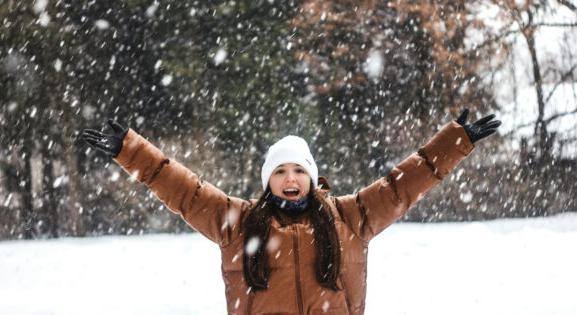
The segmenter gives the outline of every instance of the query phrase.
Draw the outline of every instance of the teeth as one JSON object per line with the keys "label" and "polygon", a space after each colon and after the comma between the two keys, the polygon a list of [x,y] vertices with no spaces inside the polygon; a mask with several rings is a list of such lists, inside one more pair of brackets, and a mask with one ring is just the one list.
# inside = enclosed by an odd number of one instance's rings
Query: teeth
{"label": "teeth", "polygon": [[286,192],[297,192],[297,194],[299,190],[295,188],[290,188],[283,191]]}

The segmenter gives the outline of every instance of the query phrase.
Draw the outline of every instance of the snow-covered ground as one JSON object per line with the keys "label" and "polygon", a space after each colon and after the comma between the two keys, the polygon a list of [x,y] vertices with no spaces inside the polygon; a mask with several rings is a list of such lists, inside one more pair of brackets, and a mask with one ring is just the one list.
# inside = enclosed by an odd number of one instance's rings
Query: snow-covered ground
{"label": "snow-covered ground", "polygon": [[[367,314],[524,314],[577,314],[577,213],[569,213],[548,218],[504,220],[468,223],[422,224],[397,223],[386,230],[371,243],[369,259]],[[153,235],[145,236],[0,242],[0,314],[225,314],[224,289],[220,274],[220,259],[218,247],[197,234],[181,235]]]}

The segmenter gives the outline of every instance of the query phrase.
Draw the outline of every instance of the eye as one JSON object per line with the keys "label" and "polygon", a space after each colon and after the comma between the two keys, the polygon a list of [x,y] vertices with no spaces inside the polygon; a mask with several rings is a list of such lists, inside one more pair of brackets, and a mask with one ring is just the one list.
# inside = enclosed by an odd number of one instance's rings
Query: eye
{"label": "eye", "polygon": [[297,173],[305,173],[305,170],[301,168],[299,168],[295,170]]}
{"label": "eye", "polygon": [[282,174],[286,171],[283,169],[279,169],[275,170],[274,174]]}

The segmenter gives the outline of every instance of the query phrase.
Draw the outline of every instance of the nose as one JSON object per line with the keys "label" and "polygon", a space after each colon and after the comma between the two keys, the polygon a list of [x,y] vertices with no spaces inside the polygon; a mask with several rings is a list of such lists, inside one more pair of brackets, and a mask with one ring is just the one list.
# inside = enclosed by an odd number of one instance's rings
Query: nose
{"label": "nose", "polygon": [[285,179],[286,182],[291,182],[296,181],[296,177],[294,173],[290,171],[286,173],[288,174],[287,175]]}

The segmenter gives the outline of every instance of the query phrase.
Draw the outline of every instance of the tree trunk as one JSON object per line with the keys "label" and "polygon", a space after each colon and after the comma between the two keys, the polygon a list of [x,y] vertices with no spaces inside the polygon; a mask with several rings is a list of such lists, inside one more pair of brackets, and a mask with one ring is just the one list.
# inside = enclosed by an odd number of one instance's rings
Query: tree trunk
{"label": "tree trunk", "polygon": [[[527,42],[531,57],[538,107],[538,116],[535,125],[534,132],[534,136],[538,141],[538,152],[536,169],[538,170],[538,179],[540,187],[547,187],[550,178],[550,164],[552,160],[552,142],[553,140],[547,130],[547,124],[544,118],[545,103],[539,62],[537,56],[535,42],[535,33],[536,27],[532,25],[533,19],[532,11],[527,10],[528,17],[528,25],[524,29],[523,34]],[[544,194],[533,203],[533,208],[536,209],[536,215],[541,216],[547,213],[547,208],[550,203],[540,203],[539,200],[544,200],[549,198],[545,189]]]}
{"label": "tree trunk", "polygon": [[62,134],[63,138],[62,141],[64,145],[64,150],[63,154],[66,165],[68,180],[67,189],[68,195],[67,200],[67,204],[69,223],[68,221],[70,234],[76,236],[85,236],[86,232],[82,213],[83,211],[80,201],[79,195],[80,183],[80,177],[78,171],[77,156],[76,151],[77,149],[74,135],[75,123],[71,118],[70,109],[63,109],[63,117],[64,125]]}
{"label": "tree trunk", "polygon": [[32,239],[35,235],[34,222],[35,214],[33,206],[32,177],[32,165],[31,160],[32,156],[31,151],[31,142],[27,134],[24,140],[24,144],[22,147],[20,156],[24,159],[24,166],[19,173],[19,184],[21,191],[22,201],[21,218],[20,222],[24,223],[22,232],[24,239]]}
{"label": "tree trunk", "polygon": [[47,148],[44,148],[42,160],[43,169],[42,184],[42,197],[44,200],[43,213],[45,224],[44,232],[53,238],[58,238],[58,224],[59,220],[58,209],[58,203],[56,200],[56,194],[53,185],[55,180],[54,175],[54,169],[52,157],[49,153]]}
{"label": "tree trunk", "polygon": [[[539,62],[537,56],[535,44],[535,39],[534,35],[535,31],[535,27],[530,25],[531,26],[526,27],[523,34],[527,42],[531,58],[534,78],[534,82],[537,96],[538,110],[538,115],[534,130],[534,136],[538,139],[539,157],[540,161],[544,163],[548,160],[551,155],[550,149],[548,151],[547,138],[548,138],[547,125],[544,119],[544,112],[545,104],[543,92],[542,81]],[[531,11],[527,11],[530,17],[528,21],[532,21],[532,15]]]}

